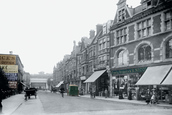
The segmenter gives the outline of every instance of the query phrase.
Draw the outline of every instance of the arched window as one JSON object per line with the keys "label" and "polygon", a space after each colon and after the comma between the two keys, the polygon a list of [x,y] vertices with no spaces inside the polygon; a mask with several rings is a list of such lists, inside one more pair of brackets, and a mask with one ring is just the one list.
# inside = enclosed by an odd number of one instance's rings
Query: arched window
{"label": "arched window", "polygon": [[166,43],[166,57],[167,59],[172,58],[172,39],[169,39]]}
{"label": "arched window", "polygon": [[128,57],[127,54],[128,56],[127,50],[121,50],[118,54],[118,65],[126,65],[128,63],[128,59],[127,61]]}
{"label": "arched window", "polygon": [[146,45],[142,45],[138,50],[138,61],[141,62],[150,61],[151,59],[151,47],[149,45],[145,44]]}

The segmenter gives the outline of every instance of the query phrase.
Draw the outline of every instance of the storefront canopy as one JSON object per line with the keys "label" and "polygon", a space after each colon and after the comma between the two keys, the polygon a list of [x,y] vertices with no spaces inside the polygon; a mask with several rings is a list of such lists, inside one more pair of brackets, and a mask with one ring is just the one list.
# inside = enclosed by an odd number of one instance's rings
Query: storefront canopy
{"label": "storefront canopy", "polygon": [[57,85],[56,86],[56,87],[60,87],[64,82],[65,81],[59,81],[61,82]]}
{"label": "storefront canopy", "polygon": [[106,70],[102,70],[100,71],[96,71],[83,83],[93,82],[101,76]]}
{"label": "storefront canopy", "polygon": [[162,65],[164,66],[160,66],[148,67],[147,69],[139,80],[136,84],[137,85],[160,85],[161,83],[167,75],[170,70],[172,66],[172,65]]}
{"label": "storefront canopy", "polygon": [[169,74],[168,74],[166,78],[161,84],[164,85],[172,85],[172,69]]}

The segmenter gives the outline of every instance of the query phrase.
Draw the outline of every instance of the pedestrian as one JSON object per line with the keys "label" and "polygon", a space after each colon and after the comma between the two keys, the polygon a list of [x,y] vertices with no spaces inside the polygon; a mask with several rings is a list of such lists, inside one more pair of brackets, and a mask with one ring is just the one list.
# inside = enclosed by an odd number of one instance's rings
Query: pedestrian
{"label": "pedestrian", "polygon": [[3,108],[2,104],[2,100],[3,96],[2,89],[0,89],[0,114],[2,114],[2,106]]}
{"label": "pedestrian", "polygon": [[96,86],[94,86],[93,91],[93,98],[95,98],[96,92]]}
{"label": "pedestrian", "polygon": [[106,88],[105,90],[105,98],[107,98],[107,97],[108,92]]}
{"label": "pedestrian", "polygon": [[130,87],[129,90],[128,100],[132,100],[132,91]]}
{"label": "pedestrian", "polygon": [[63,98],[64,98],[64,90],[65,92],[63,85],[62,85],[60,89],[60,92]]}
{"label": "pedestrian", "polygon": [[150,91],[151,90],[147,89],[146,96],[146,103],[149,104],[150,103],[151,95],[150,96]]}
{"label": "pedestrian", "polygon": [[90,94],[90,98],[92,98],[92,88],[90,86],[89,90]]}
{"label": "pedestrian", "polygon": [[155,104],[156,102],[155,97],[155,93],[153,93],[151,97],[151,104]]}

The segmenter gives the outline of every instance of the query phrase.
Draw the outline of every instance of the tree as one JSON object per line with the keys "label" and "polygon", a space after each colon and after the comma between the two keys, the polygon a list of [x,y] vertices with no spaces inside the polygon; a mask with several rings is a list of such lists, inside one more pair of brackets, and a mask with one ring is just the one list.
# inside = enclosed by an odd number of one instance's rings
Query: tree
{"label": "tree", "polygon": [[2,68],[0,68],[0,89],[5,90],[6,90],[10,87],[8,87],[8,82],[7,77],[6,77],[4,72]]}

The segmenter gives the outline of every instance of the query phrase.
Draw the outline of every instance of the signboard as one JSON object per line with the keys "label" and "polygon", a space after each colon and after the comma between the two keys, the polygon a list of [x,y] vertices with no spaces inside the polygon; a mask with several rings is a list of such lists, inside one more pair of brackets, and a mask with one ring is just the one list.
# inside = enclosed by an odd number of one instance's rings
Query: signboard
{"label": "signboard", "polygon": [[9,81],[17,81],[18,75],[17,73],[5,73],[5,75]]}
{"label": "signboard", "polygon": [[18,73],[18,65],[0,65],[0,69],[1,67],[5,73]]}
{"label": "signboard", "polygon": [[16,63],[16,56],[14,55],[0,55],[0,65],[15,65]]}
{"label": "signboard", "polygon": [[116,70],[112,71],[113,76],[114,75],[121,74],[133,73],[136,73],[145,72],[147,68],[148,67],[143,67],[141,68],[134,68],[130,69]]}
{"label": "signboard", "polygon": [[15,89],[17,88],[17,81],[9,81],[8,84],[9,82],[9,87]]}
{"label": "signboard", "polygon": [[82,80],[86,80],[86,78],[87,77],[83,76],[79,78]]}

